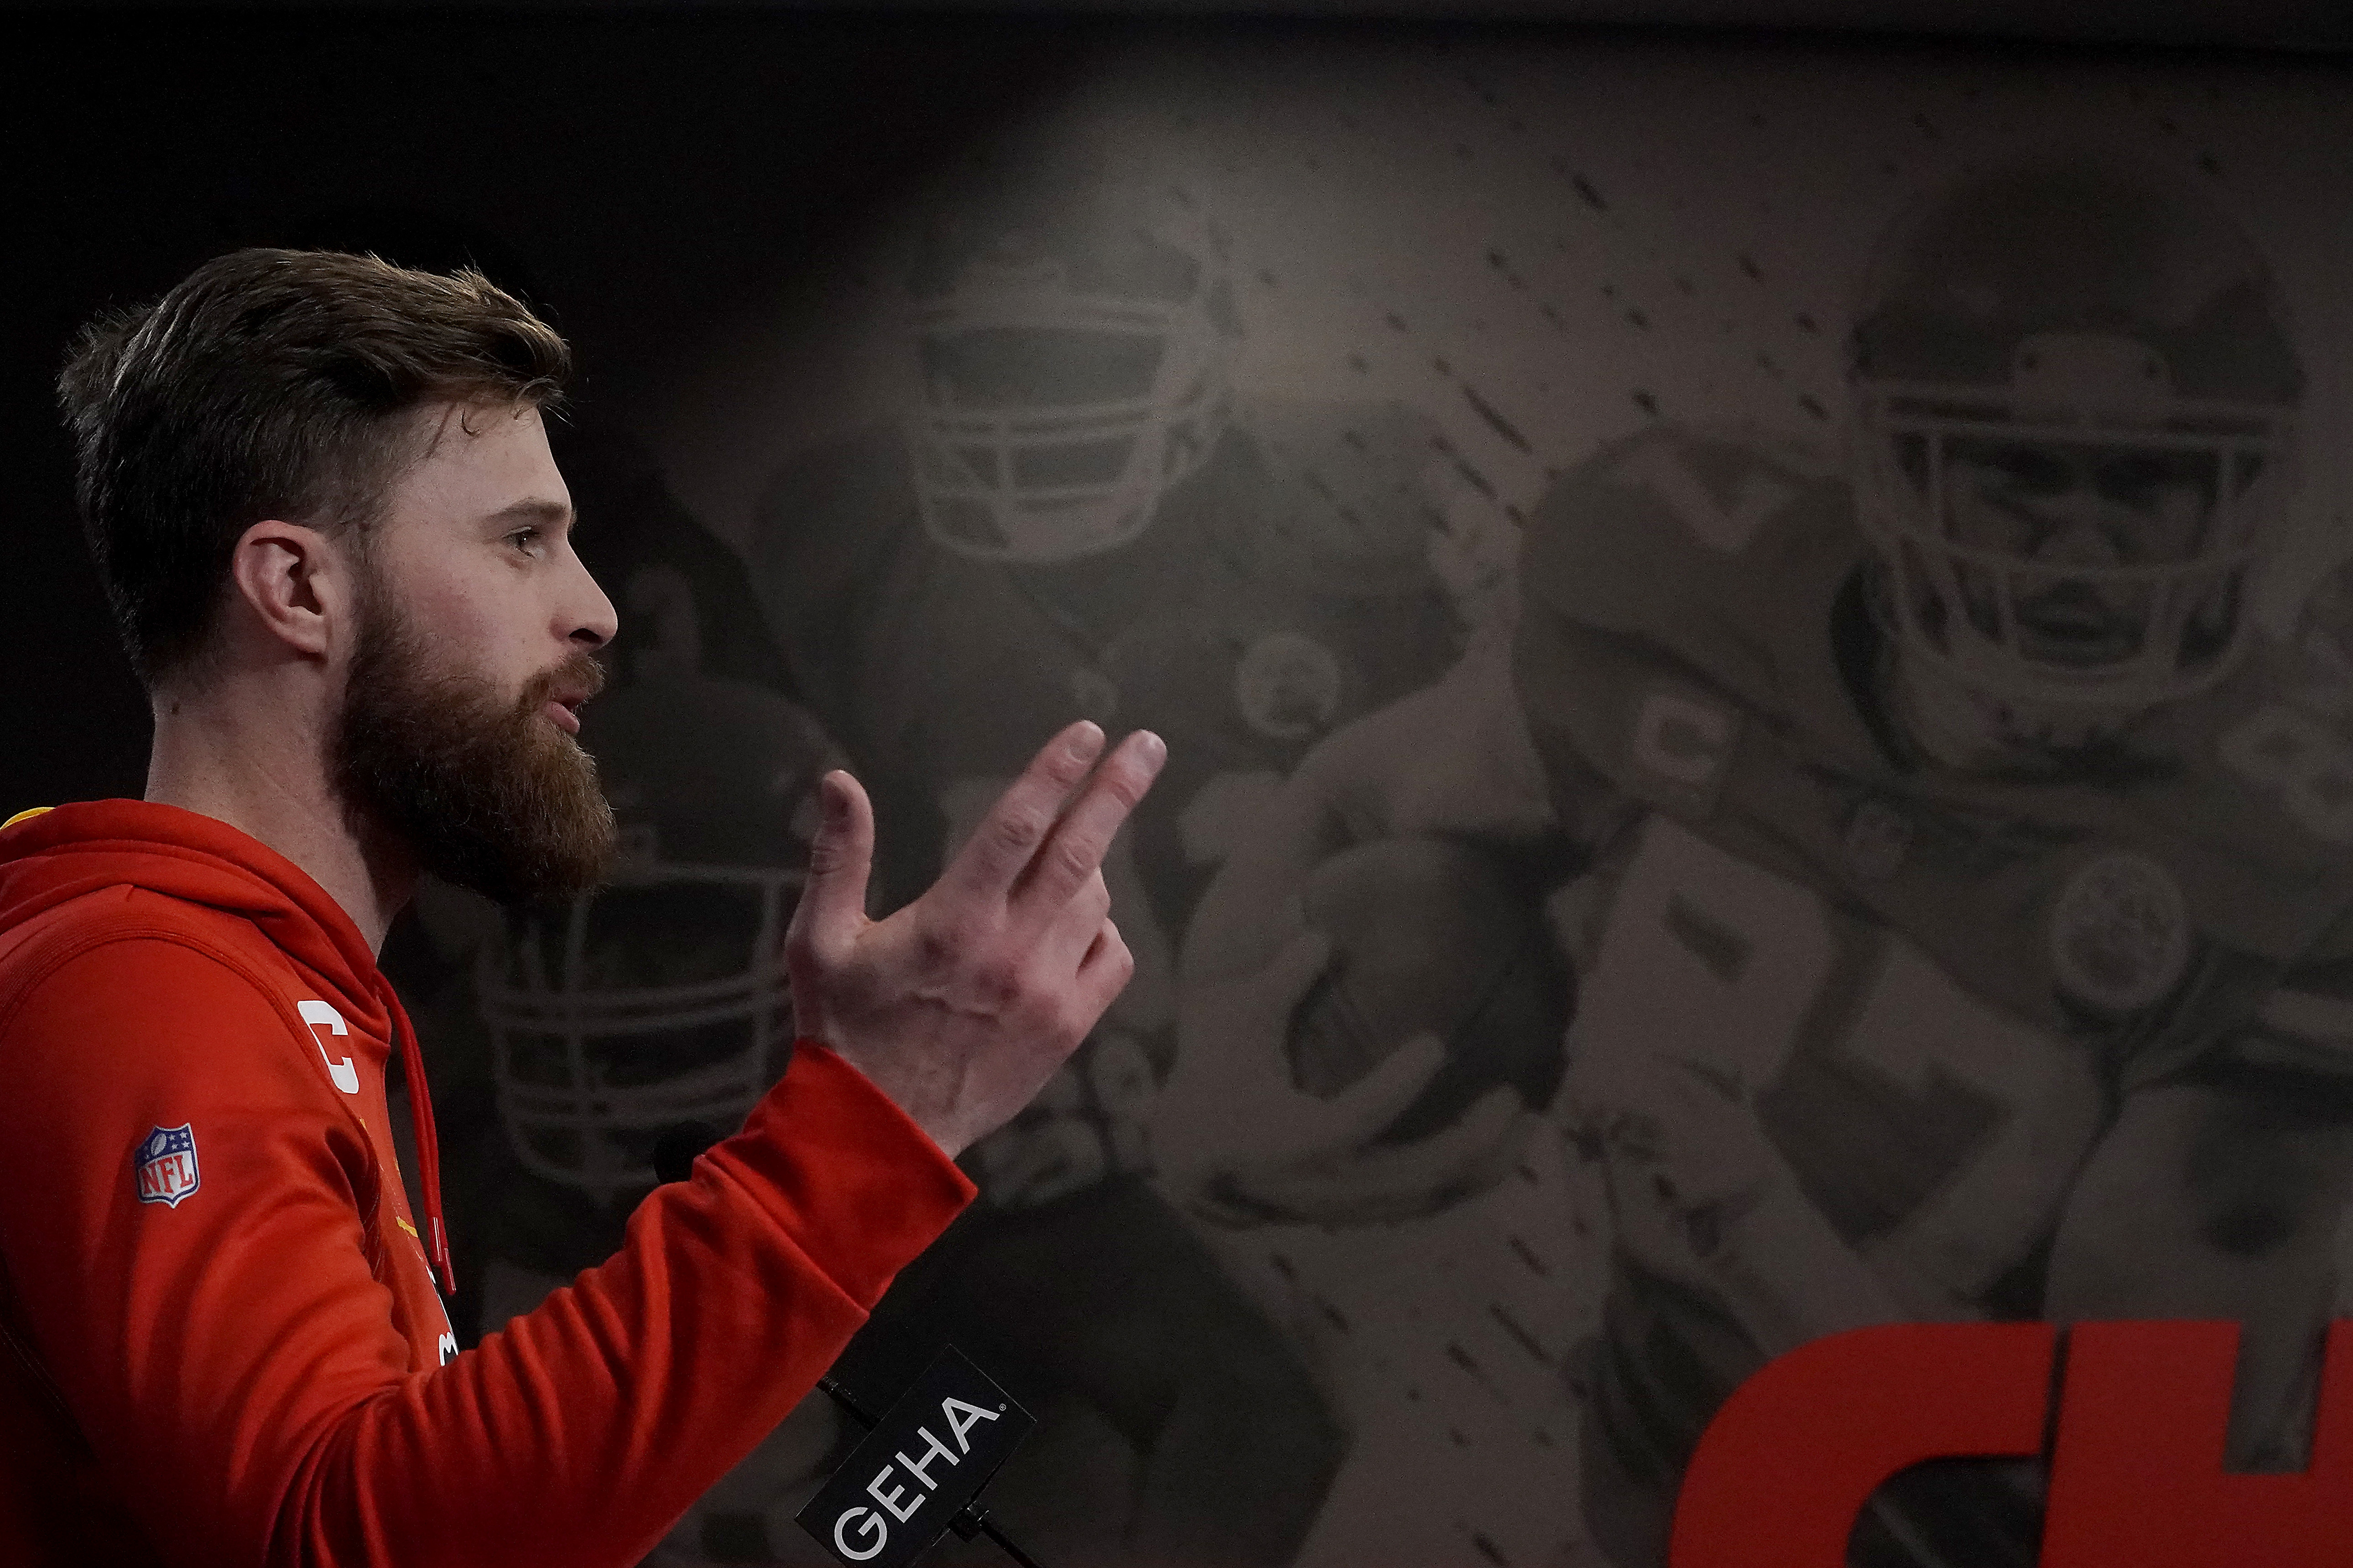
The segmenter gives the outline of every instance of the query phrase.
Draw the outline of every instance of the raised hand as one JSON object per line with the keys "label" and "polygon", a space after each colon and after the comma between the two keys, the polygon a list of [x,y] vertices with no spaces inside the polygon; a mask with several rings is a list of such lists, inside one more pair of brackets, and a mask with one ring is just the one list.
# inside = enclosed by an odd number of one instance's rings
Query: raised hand
{"label": "raised hand", "polygon": [[797,1026],[862,1071],[953,1156],[1011,1118],[1076,1048],[1130,978],[1134,963],[1113,921],[1101,864],[1115,833],[1146,792],[1166,755],[1158,736],[1137,731],[1102,761],[1103,731],[1083,721],[1054,736],[1002,796],[937,882],[918,900],[878,922],[863,913],[875,835],[871,808],[863,790],[847,773],[832,772],[820,784],[825,819],[812,846],[809,878],[784,944]]}

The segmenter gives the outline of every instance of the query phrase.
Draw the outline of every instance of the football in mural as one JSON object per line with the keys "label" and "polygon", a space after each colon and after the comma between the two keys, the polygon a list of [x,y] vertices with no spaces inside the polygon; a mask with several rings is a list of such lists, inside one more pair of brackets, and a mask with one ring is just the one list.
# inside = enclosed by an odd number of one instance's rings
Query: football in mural
{"label": "football in mural", "polygon": [[1358,845],[1324,861],[1303,891],[1305,919],[1334,943],[1330,968],[1293,1013],[1289,1044],[1293,1079],[1306,1092],[1328,1099],[1356,1082],[1404,1043],[1421,1034],[1435,1035],[1446,1047],[1446,1061],[1421,1093],[1380,1135],[1381,1143],[1410,1142],[1448,1126],[1491,1089],[1507,1084],[1533,1109],[1548,1105],[1562,1078],[1564,1032],[1572,1009],[1573,981],[1546,924],[1539,903],[1505,859],[1462,841],[1434,837],[1401,837]]}

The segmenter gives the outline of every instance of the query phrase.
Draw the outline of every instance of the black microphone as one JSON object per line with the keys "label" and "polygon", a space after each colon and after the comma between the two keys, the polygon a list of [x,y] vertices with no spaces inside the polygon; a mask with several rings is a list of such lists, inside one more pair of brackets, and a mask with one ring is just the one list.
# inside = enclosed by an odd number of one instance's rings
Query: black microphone
{"label": "black microphone", "polygon": [[905,1568],[950,1531],[965,1542],[985,1534],[1021,1568],[1039,1568],[988,1516],[978,1494],[1036,1422],[1004,1390],[952,1346],[946,1346],[902,1396],[878,1417],[830,1374],[817,1384],[868,1432],[795,1519],[845,1568]]}
{"label": "black microphone", "polygon": [[[948,1346],[908,1394],[879,1418],[830,1373],[818,1379],[818,1385],[868,1434],[828,1486],[803,1510],[798,1522],[845,1564],[883,1557],[889,1564],[906,1564],[942,1533],[952,1531],[965,1542],[985,1534],[1021,1568],[1039,1565],[993,1521],[976,1494],[1035,1422],[976,1366]],[[694,1161],[726,1135],[708,1122],[673,1125],[659,1136],[650,1154],[657,1181],[665,1184],[689,1179]],[[892,1461],[908,1466],[902,1445],[924,1448],[913,1474],[923,1481],[921,1492],[904,1483],[881,1491]],[[911,1500],[937,1501],[931,1527],[888,1541],[890,1522],[911,1523],[915,1507]],[[863,1552],[839,1538],[845,1527],[840,1514],[845,1492],[860,1521],[873,1545]],[[966,1471],[960,1486],[933,1474],[942,1464]],[[955,1454],[929,1432],[933,1425],[955,1439]],[[860,1494],[859,1476],[874,1469],[871,1492]],[[860,1496],[870,1495],[891,1513],[866,1505]]]}

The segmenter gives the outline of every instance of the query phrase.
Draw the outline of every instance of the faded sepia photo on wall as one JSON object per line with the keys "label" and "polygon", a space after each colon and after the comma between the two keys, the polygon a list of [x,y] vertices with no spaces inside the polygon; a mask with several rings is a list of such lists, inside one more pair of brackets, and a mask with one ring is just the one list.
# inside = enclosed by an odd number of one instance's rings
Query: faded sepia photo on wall
{"label": "faded sepia photo on wall", "polygon": [[[659,394],[600,411],[566,468],[624,631],[583,729],[624,826],[623,869],[596,899],[529,917],[429,894],[427,1047],[480,1066],[486,1115],[467,1153],[488,1332],[612,1248],[637,1197],[744,1115],[793,1038],[777,954],[825,768],[852,767],[878,805],[877,910],[920,892],[1042,737],[1073,718],[1165,735],[1170,763],[1106,868],[1136,980],[1038,1104],[965,1158],[981,1200],[888,1297],[838,1372],[879,1407],[954,1342],[1042,1419],[992,1489],[998,1521],[1050,1568],[1658,1568],[1683,1468],[1715,1408],[1766,1360],[1825,1335],[1878,1322],[2200,1317],[2242,1323],[2231,1462],[2258,1470],[2302,1464],[2353,1163],[2353,591],[2348,516],[2353,110],[2338,82],[2233,65],[1579,41],[1208,37],[1109,56],[1067,95],[957,148],[836,252],[777,258],[775,296],[675,353]],[[2034,1464],[1950,1461],[1905,1471],[1872,1500],[1850,1552],[1870,1568],[1974,1568],[2036,1560],[2042,1478]],[[856,1434],[818,1397],[688,1515],[653,1563],[822,1563],[791,1517]]]}

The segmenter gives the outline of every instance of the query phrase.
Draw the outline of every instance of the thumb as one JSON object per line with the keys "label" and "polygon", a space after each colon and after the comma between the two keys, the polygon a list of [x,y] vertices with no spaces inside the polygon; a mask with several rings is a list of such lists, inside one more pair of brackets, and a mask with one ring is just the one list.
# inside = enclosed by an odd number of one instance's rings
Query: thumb
{"label": "thumb", "polygon": [[795,912],[787,941],[806,946],[821,960],[838,953],[865,924],[865,900],[872,858],[874,826],[871,804],[860,784],[846,771],[835,770],[825,774],[818,784],[823,820],[811,844],[807,882]]}

